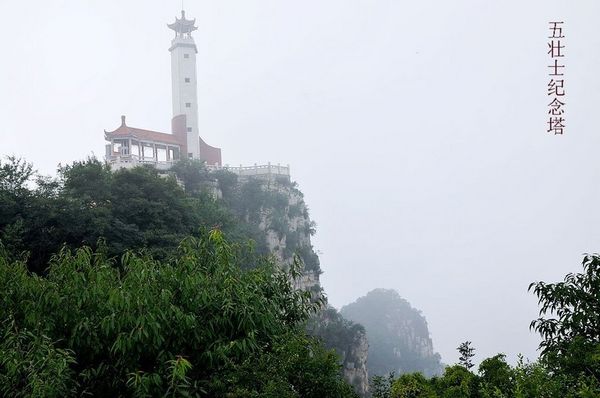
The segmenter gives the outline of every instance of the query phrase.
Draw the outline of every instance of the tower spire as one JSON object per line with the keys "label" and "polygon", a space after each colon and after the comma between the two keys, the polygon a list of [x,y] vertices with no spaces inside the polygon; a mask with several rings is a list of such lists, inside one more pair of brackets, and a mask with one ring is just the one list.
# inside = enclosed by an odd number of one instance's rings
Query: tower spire
{"label": "tower spire", "polygon": [[185,12],[182,8],[181,14],[181,18],[176,17],[176,21],[173,23],[168,25],[169,28],[175,31],[176,36],[182,36],[191,37],[191,33],[198,29],[195,25],[195,19],[191,20],[188,20],[185,15]]}

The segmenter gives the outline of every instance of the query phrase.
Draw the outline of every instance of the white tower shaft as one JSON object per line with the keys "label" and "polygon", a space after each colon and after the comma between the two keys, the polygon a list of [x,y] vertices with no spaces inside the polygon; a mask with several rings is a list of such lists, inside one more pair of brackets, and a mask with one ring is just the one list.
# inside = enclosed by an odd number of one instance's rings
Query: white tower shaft
{"label": "white tower shaft", "polygon": [[171,53],[172,91],[173,117],[183,114],[186,114],[187,126],[187,156],[196,159],[200,158],[199,130],[198,125],[198,101],[197,90],[196,59],[197,49],[194,40],[191,36],[191,32],[196,29],[194,25],[195,20],[187,20],[183,11],[182,13],[182,19],[176,19],[176,23],[169,25],[171,29],[175,30],[176,34],[169,49]]}

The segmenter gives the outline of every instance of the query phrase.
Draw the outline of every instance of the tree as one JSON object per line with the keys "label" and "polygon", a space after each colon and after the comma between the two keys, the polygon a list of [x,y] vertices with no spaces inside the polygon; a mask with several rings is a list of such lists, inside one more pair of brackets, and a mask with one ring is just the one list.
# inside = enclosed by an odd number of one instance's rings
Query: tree
{"label": "tree", "polygon": [[0,241],[4,242],[5,246],[11,249],[10,253],[15,256],[20,256],[26,250],[25,240],[26,226],[25,219],[27,211],[31,204],[32,199],[28,185],[30,184],[36,175],[32,165],[19,158],[9,156],[4,162],[0,159]]}
{"label": "tree", "polygon": [[5,192],[15,194],[17,194],[22,191],[27,190],[27,184],[36,174],[33,168],[33,165],[20,158],[9,155],[4,163],[0,161],[0,192]]}
{"label": "tree", "polygon": [[121,267],[117,268],[101,243],[97,252],[85,247],[73,251],[65,247],[52,260],[45,277],[29,273],[23,261],[11,261],[4,248],[0,248],[0,307],[3,313],[0,325],[0,386],[12,396],[195,396],[276,397],[353,397],[352,389],[342,380],[340,367],[334,354],[325,350],[304,332],[303,324],[323,303],[314,301],[310,293],[295,291],[292,281],[300,276],[297,264],[286,273],[267,259],[262,259],[257,267],[248,271],[242,270],[239,263],[239,248],[226,241],[220,231],[202,232],[198,238],[190,237],[182,242],[176,254],[168,260],[159,261],[149,256],[126,252],[120,260]]}
{"label": "tree", "polygon": [[571,386],[584,384],[592,386],[600,394],[600,342],[600,271],[600,255],[584,255],[582,263],[583,267],[583,273],[568,273],[563,281],[555,283],[535,282],[530,284],[529,289],[538,297],[538,301],[541,306],[538,319],[532,321],[530,327],[541,335],[542,339],[540,346],[544,362],[550,367],[553,372],[569,376]]}
{"label": "tree", "polygon": [[519,398],[537,398],[541,397],[550,398],[563,398],[567,395],[564,390],[564,379],[562,375],[558,374],[552,374],[542,362],[528,362],[524,361],[523,357],[519,356],[517,364],[512,370],[514,377],[514,397]]}
{"label": "tree", "polygon": [[483,397],[508,398],[514,397],[514,373],[510,366],[505,360],[506,356],[503,354],[498,354],[490,358],[483,360],[479,366],[480,384],[480,389]]}
{"label": "tree", "polygon": [[75,248],[85,245],[95,249],[99,239],[103,239],[110,255],[119,257],[127,250],[148,250],[157,258],[165,259],[175,251],[179,243],[187,236],[196,234],[199,227],[222,229],[237,242],[245,242],[249,239],[260,241],[263,235],[251,228],[221,203],[202,193],[186,194],[173,177],[165,178],[151,167],[141,167],[113,172],[105,163],[93,158],[60,167],[57,178],[43,178],[36,175],[31,165],[19,159],[9,158],[6,163],[0,164],[0,239],[12,255],[21,256],[23,252],[29,254],[27,262],[30,270],[40,273],[44,272],[50,258],[64,245]]}
{"label": "tree", "polygon": [[471,341],[462,342],[457,349],[460,355],[459,360],[459,364],[469,370],[475,365],[472,363],[472,359],[474,355],[475,348],[471,347]]}
{"label": "tree", "polygon": [[436,395],[428,380],[420,373],[409,373],[401,375],[392,385],[391,392],[391,398],[435,398]]}
{"label": "tree", "polygon": [[438,379],[432,380],[439,397],[447,398],[475,398],[478,390],[478,377],[462,365],[447,366],[443,376]]}
{"label": "tree", "polygon": [[562,350],[576,339],[580,339],[592,345],[600,344],[600,319],[598,315],[600,311],[600,257],[596,255],[586,255],[582,262],[584,273],[568,273],[563,282],[552,283],[534,282],[530,284],[529,289],[537,296],[540,306],[540,318],[531,322],[531,328],[540,334],[543,340],[540,344],[543,354]]}
{"label": "tree", "polygon": [[195,194],[199,193],[206,182],[211,180],[209,173],[203,161],[185,158],[175,163],[171,169],[183,183],[186,191],[190,194]]}
{"label": "tree", "polygon": [[391,398],[391,389],[395,379],[395,372],[391,372],[386,376],[379,376],[377,375],[372,377],[370,385],[370,391],[372,398]]}

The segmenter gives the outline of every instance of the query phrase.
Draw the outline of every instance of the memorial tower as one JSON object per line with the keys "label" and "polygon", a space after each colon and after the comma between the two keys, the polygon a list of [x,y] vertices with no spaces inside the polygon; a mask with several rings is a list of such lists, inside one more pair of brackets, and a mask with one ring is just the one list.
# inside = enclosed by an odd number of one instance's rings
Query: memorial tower
{"label": "memorial tower", "polygon": [[189,21],[185,15],[185,11],[181,10],[181,18],[176,18],[175,22],[167,26],[176,33],[169,49],[171,57],[172,101],[173,118],[182,115],[186,115],[187,154],[183,155],[189,158],[201,159],[199,136],[198,119],[198,102],[197,89],[196,60],[197,48],[191,33],[198,29],[195,25],[195,19]]}

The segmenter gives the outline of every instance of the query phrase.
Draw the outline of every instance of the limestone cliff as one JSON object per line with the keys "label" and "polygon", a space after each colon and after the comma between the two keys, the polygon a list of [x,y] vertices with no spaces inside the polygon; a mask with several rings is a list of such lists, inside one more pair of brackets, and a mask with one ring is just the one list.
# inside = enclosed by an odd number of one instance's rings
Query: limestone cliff
{"label": "limestone cliff", "polygon": [[368,395],[368,384],[369,378],[367,366],[368,344],[367,337],[363,326],[344,319],[340,313],[332,307],[325,310],[309,323],[309,330],[312,334],[320,337],[327,348],[334,349],[340,357],[342,362],[344,375],[347,381],[354,386],[356,392],[362,396]]}
{"label": "limestone cliff", "polygon": [[[311,219],[302,193],[295,183],[291,182],[288,177],[270,175],[247,177],[237,177],[221,173],[219,197],[228,202],[231,208],[251,226],[255,226],[262,234],[263,242],[258,241],[258,247],[276,258],[279,263],[288,266],[294,261],[294,255],[298,256],[304,264],[304,274],[296,284],[297,289],[307,290],[317,294],[322,294],[319,277],[321,270],[318,256],[313,249],[311,238],[315,231],[315,224]],[[325,310],[310,323],[309,330],[312,334],[320,337],[327,348],[335,349],[341,359],[345,377],[361,396],[366,396],[368,389],[367,356],[368,344],[364,329],[360,326],[347,321],[334,309],[330,308]]]}
{"label": "limestone cliff", "polygon": [[435,354],[425,318],[395,291],[382,289],[375,289],[353,303],[342,308],[341,313],[346,318],[364,325],[369,343],[369,360],[368,369],[371,376],[378,375],[383,376],[392,371],[397,373],[416,372],[421,372],[428,376],[440,374],[442,370],[439,354]]}
{"label": "limestone cliff", "polygon": [[291,183],[285,178],[271,178],[263,180],[263,188],[270,199],[261,210],[259,229],[265,232],[267,249],[276,259],[279,263],[288,266],[294,261],[294,255],[298,255],[304,265],[304,274],[297,283],[296,288],[303,290],[308,290],[316,292],[320,290],[319,276],[321,272],[320,263],[311,243],[311,235],[315,233],[314,223],[310,220],[307,207],[303,199],[303,195],[295,183]]}

